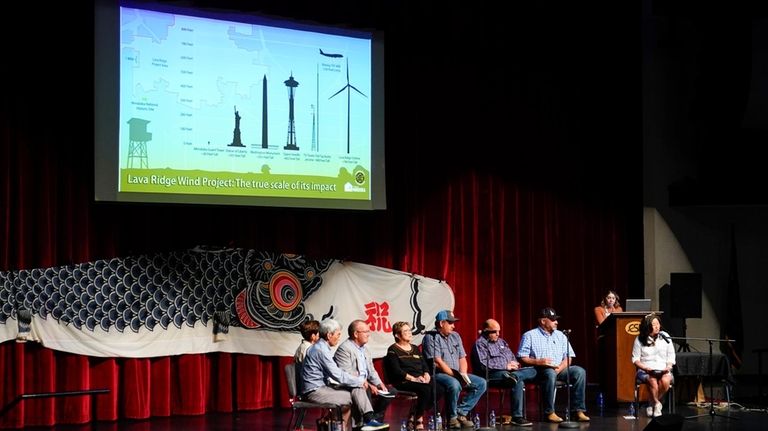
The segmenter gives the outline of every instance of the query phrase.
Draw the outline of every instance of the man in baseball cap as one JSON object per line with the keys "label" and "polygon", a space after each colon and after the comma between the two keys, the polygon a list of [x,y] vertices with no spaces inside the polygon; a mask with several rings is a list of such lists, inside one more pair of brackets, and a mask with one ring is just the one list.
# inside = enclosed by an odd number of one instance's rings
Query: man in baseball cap
{"label": "man in baseball cap", "polygon": [[553,308],[549,307],[546,307],[542,309],[540,314],[540,318],[545,318],[550,320],[551,321],[557,321],[560,317]]}
{"label": "man in baseball cap", "polygon": [[455,322],[459,320],[460,319],[456,318],[451,310],[442,310],[437,313],[435,320],[437,325],[438,323],[442,321]]}
{"label": "man in baseball cap", "polygon": [[[455,322],[459,320],[451,310],[442,310],[435,315],[435,332],[426,335],[422,341],[422,348],[424,356],[429,360],[434,361],[436,370],[435,381],[444,388],[447,408],[448,424],[449,429],[470,428],[474,426],[473,422],[467,417],[486,390],[487,383],[485,379],[467,372],[468,364],[461,336],[454,330]],[[462,397],[462,387],[465,391]]]}
{"label": "man in baseball cap", "polygon": [[572,385],[574,418],[582,422],[587,422],[591,419],[586,415],[585,398],[586,372],[581,366],[571,365],[568,371],[566,369],[575,355],[566,335],[557,329],[559,316],[552,307],[544,307],[540,312],[538,319],[538,326],[524,333],[521,340],[517,356],[523,364],[536,367],[537,373],[537,379],[541,381],[542,395],[545,405],[544,412],[549,422],[558,423],[564,420],[554,412],[554,396],[556,380],[566,381],[569,377]]}

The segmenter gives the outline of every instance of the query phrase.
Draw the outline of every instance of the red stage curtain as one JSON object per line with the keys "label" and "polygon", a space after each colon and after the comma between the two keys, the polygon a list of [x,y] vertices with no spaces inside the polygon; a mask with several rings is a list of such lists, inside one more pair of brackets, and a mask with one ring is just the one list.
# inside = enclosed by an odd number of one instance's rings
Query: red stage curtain
{"label": "red stage curtain", "polygon": [[[21,394],[73,391],[88,389],[110,389],[110,394],[94,395],[93,405],[89,396],[29,399],[18,404],[2,418],[1,426],[14,428],[65,423],[84,423],[92,420],[93,406],[97,420],[142,419],[150,417],[180,415],[197,415],[212,412],[227,412],[260,409],[275,405],[287,407],[287,390],[275,371],[289,359],[224,353],[217,353],[141,359],[127,358],[96,358],[53,351],[34,343],[18,344],[12,341],[0,344],[0,366],[3,376],[2,404],[5,405]],[[280,379],[281,384],[274,385],[275,379]]]}
{"label": "red stage curtain", "polygon": [[[500,321],[505,339],[515,348],[522,332],[533,326],[537,309],[553,305],[562,316],[560,328],[572,328],[576,362],[587,367],[589,382],[597,379],[592,309],[609,288],[627,296],[629,244],[641,243],[628,237],[636,234],[640,209],[627,209],[623,203],[584,197],[569,187],[540,186],[514,181],[504,174],[460,167],[448,172],[421,169],[421,160],[401,157],[388,161],[390,198],[388,211],[371,212],[315,211],[93,203],[92,134],[74,131],[68,118],[48,118],[44,128],[33,104],[20,102],[0,115],[0,271],[53,266],[119,256],[170,250],[198,245],[227,245],[354,260],[447,280],[455,291],[457,316],[461,318],[457,328],[469,349],[483,320],[492,316]],[[93,358],[52,351],[33,343],[0,343],[0,406],[4,406],[20,394],[98,388],[110,388],[110,394],[95,397],[97,420],[133,419],[288,406],[281,368],[287,358],[212,353],[147,359]],[[88,397],[26,400],[0,418],[0,428],[87,422],[93,416]]]}

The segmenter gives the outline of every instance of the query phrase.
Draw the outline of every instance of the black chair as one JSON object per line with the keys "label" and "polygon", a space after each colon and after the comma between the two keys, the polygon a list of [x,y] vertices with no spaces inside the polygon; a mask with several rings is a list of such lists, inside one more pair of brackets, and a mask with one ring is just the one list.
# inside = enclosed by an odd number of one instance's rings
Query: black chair
{"label": "black chair", "polygon": [[334,410],[336,414],[335,416],[336,420],[342,420],[342,415],[341,408],[343,406],[329,403],[318,403],[300,400],[297,394],[297,380],[296,376],[295,363],[289,363],[284,368],[285,375],[292,408],[291,417],[288,423],[288,431],[292,430],[302,429],[303,420],[307,409],[315,409]]}
{"label": "black chair", "polygon": [[[411,411],[418,399],[418,394],[415,392],[404,390],[397,389],[393,384],[387,383],[385,384],[390,392],[395,394],[395,399],[402,400],[408,402],[409,406],[409,411]],[[387,368],[385,365],[384,370],[384,378],[385,382],[390,382],[390,377]]]}
{"label": "black chair", "polygon": [[387,383],[387,387],[390,392],[395,395],[395,400],[401,400],[407,402],[409,406],[409,410],[410,412],[418,399],[418,394],[414,392],[403,390],[396,389],[393,385]]}
{"label": "black chair", "polygon": [[[513,412],[510,409],[508,417],[504,415],[506,393],[514,390],[514,385],[512,385],[511,381],[501,380],[494,380],[492,379],[487,382],[486,401],[490,405],[491,401],[491,397],[494,393],[498,395],[499,401],[498,406],[495,410],[498,423],[505,426],[510,424],[504,420],[511,420]],[[524,383],[522,400],[523,406],[523,417],[527,419],[526,406],[526,389]]]}
{"label": "black chair", "polygon": [[[636,380],[635,382],[634,395],[635,417],[640,417],[640,389],[642,385],[647,385],[647,383]],[[675,413],[676,408],[675,403],[674,385],[674,381],[673,381],[667,394],[669,413]]]}
{"label": "black chair", "polygon": [[[488,379],[488,374],[486,368],[482,363],[479,358],[477,350],[473,349],[471,356],[471,362],[473,371],[479,376],[483,377],[487,381],[486,398],[486,402],[490,407],[491,399],[491,395],[494,393],[498,395],[499,401],[498,408],[495,409],[497,417],[501,418],[503,412],[506,393],[513,390],[514,386],[511,380]],[[523,386],[523,416],[526,417],[525,408],[525,386]]]}
{"label": "black chair", "polygon": [[[490,404],[490,399],[492,394],[497,394],[499,399],[498,407],[495,409],[498,413],[496,414],[499,415],[503,412],[506,395],[507,392],[512,390],[513,388],[508,382],[501,380],[489,380],[487,383],[487,387],[486,396]],[[525,387],[523,391],[525,394]]]}
{"label": "black chair", "polygon": [[[502,412],[504,407],[504,403],[507,392],[513,390],[513,388],[509,382],[497,380],[490,380],[488,383],[488,388],[487,392],[489,397],[492,392],[496,392],[499,396],[499,407],[497,411]],[[539,415],[540,419],[544,420],[544,400],[542,396],[541,382],[536,381],[535,383],[527,383],[523,385],[523,398],[522,402],[523,406],[523,417],[527,419],[527,401],[528,391],[526,387],[528,384],[535,385],[539,395]],[[556,399],[558,389],[566,387],[566,383],[557,379],[553,395],[555,401]]]}
{"label": "black chair", "polygon": [[[545,404],[543,396],[542,397],[543,392],[541,386],[542,382],[537,380],[536,379],[535,383],[526,383],[526,385],[531,384],[538,392],[539,416],[540,420],[545,420],[544,411]],[[556,410],[556,404],[558,389],[566,387],[570,388],[572,385],[560,380],[556,380],[554,389],[553,394],[553,406],[555,406],[555,412]],[[528,390],[524,389],[523,395],[524,415],[525,413],[525,408],[527,404],[526,398],[528,394]]]}

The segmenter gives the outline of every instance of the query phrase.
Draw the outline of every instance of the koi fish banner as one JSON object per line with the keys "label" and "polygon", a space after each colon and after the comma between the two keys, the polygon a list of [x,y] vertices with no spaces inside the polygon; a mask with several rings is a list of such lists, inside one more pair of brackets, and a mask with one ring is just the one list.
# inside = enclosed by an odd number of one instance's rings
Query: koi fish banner
{"label": "koi fish banner", "polygon": [[248,249],[218,249],[197,248],[176,252],[101,260],[73,265],[13,271],[0,271],[0,340],[35,341],[51,349],[91,356],[110,357],[150,357],[219,351],[265,355],[292,356],[301,339],[298,329],[303,321],[331,317],[340,322],[346,335],[346,326],[354,319],[366,320],[372,331],[369,347],[376,358],[384,356],[389,345],[393,343],[392,326],[396,321],[406,321],[413,325],[417,343],[426,328],[432,328],[434,317],[441,309],[454,309],[454,296],[451,287],[445,282],[399,271],[358,263],[328,259],[311,260],[305,256],[264,252]]}

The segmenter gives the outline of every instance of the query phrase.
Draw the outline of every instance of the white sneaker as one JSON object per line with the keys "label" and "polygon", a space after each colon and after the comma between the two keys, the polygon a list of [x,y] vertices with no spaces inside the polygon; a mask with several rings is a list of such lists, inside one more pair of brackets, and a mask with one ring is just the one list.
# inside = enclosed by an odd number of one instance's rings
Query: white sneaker
{"label": "white sneaker", "polygon": [[654,411],[654,407],[649,405],[646,409],[647,416],[649,417],[653,417]]}
{"label": "white sneaker", "polygon": [[658,417],[662,415],[662,410],[663,406],[661,403],[657,403],[659,404],[656,404],[653,410],[653,417]]}

